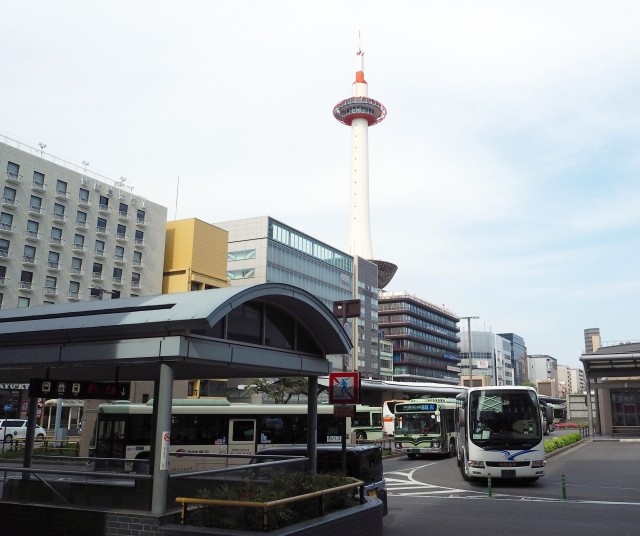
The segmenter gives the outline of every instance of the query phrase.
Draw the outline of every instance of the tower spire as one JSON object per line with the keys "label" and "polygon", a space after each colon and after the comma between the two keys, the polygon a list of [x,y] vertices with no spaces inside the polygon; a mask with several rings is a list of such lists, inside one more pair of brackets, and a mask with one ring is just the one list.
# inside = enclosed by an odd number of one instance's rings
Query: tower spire
{"label": "tower spire", "polygon": [[381,289],[388,284],[398,268],[390,262],[373,260],[370,225],[369,202],[368,135],[368,127],[378,124],[386,117],[387,111],[382,103],[368,97],[368,85],[364,76],[364,52],[360,47],[356,54],[356,71],[352,91],[352,97],[339,102],[333,109],[333,116],[340,122],[351,127],[351,171],[349,217],[349,233],[348,252],[354,256],[358,256],[378,264],[378,285]]}

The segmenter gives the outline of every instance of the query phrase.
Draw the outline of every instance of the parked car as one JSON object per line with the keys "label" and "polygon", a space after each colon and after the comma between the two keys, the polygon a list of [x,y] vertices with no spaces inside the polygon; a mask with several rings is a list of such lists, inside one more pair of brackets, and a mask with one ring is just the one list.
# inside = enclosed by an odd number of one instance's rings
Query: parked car
{"label": "parked car", "polygon": [[[26,439],[27,425],[27,419],[0,419],[0,441],[4,441],[6,443],[10,442],[14,439]],[[38,440],[43,440],[46,436],[46,430],[37,424],[35,430],[35,438]]]}
{"label": "parked car", "polygon": [[[388,514],[387,503],[387,495],[386,482],[383,475],[382,450],[379,445],[369,444],[365,445],[346,445],[347,463],[347,475],[361,480],[365,483],[365,493],[371,496],[375,496],[383,502],[383,515]],[[342,446],[338,444],[317,444],[317,473],[342,473]],[[282,456],[294,456],[303,457],[307,455],[307,449],[305,445],[264,448],[255,455],[250,464],[282,460]]]}

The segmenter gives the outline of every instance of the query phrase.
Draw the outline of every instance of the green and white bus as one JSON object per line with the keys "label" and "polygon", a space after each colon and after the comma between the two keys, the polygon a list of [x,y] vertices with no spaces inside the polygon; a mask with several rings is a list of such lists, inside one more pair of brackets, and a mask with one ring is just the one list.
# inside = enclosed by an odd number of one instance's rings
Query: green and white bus
{"label": "green and white bus", "polygon": [[384,437],[382,415],[382,408],[380,407],[357,405],[355,411],[355,416],[351,420],[351,435],[352,441],[359,442],[380,440]]}
{"label": "green and white bus", "polygon": [[[249,458],[225,459],[226,455],[252,455],[265,448],[277,446],[303,444],[307,443],[308,418],[306,404],[233,404],[224,399],[173,399],[170,437],[170,471],[184,471],[205,470],[233,464],[248,463]],[[143,467],[142,460],[149,460],[152,432],[152,417],[153,401],[143,404],[120,402],[99,405],[92,451],[93,457],[105,459],[139,460],[135,465]],[[345,418],[334,417],[334,406],[322,404],[317,406],[317,443],[342,443],[342,428]],[[354,436],[351,418],[346,418],[346,438],[349,443]],[[364,406],[356,406],[356,415],[368,408]],[[195,454],[215,454],[219,457],[193,456]],[[124,465],[125,470],[134,470],[133,463]]]}
{"label": "green and white bus", "polygon": [[410,458],[414,458],[419,455],[434,454],[447,454],[452,457],[456,455],[456,443],[455,416],[456,402],[453,398],[427,398],[415,399],[403,402],[397,402],[394,409],[395,417],[395,452],[405,454]]}

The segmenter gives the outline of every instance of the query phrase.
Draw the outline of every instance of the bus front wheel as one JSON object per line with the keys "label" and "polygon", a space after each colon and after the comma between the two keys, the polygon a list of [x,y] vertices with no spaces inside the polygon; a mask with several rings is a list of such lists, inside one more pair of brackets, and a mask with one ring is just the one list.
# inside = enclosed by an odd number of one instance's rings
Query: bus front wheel
{"label": "bus front wheel", "polygon": [[470,482],[474,480],[470,473],[469,465],[467,456],[466,449],[462,448],[461,456],[459,462],[460,471],[462,476],[465,481]]}

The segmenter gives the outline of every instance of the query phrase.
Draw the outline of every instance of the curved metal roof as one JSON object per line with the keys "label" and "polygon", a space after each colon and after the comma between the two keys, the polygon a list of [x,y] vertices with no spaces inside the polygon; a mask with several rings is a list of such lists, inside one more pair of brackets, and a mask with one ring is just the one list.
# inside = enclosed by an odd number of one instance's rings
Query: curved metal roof
{"label": "curved metal roof", "polygon": [[[158,370],[152,364],[172,362],[181,364],[174,367],[175,379],[260,376],[327,375],[329,366],[325,355],[347,353],[352,345],[339,321],[323,303],[305,290],[287,284],[267,283],[258,285],[113,300],[101,300],[0,311],[0,375],[7,381],[21,381],[44,376],[60,379],[103,381],[156,379]],[[318,355],[192,334],[193,330],[209,330],[236,308],[248,303],[262,303],[277,307],[312,338],[320,350]]]}

